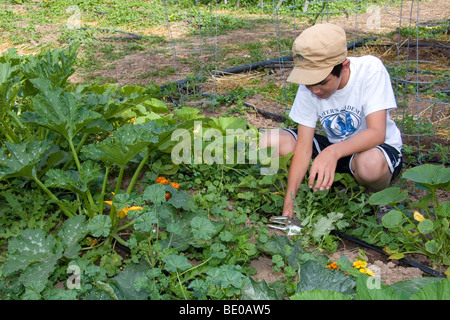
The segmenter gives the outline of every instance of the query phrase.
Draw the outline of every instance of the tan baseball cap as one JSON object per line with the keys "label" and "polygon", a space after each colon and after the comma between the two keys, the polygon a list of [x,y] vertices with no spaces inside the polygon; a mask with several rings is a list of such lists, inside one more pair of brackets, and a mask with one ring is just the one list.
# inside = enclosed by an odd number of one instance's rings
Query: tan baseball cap
{"label": "tan baseball cap", "polygon": [[329,23],[317,24],[304,30],[296,39],[293,44],[293,52],[294,68],[286,81],[300,84],[309,85],[318,83],[325,79],[331,72],[333,67],[345,61],[347,57],[347,43],[345,30],[339,26]]}

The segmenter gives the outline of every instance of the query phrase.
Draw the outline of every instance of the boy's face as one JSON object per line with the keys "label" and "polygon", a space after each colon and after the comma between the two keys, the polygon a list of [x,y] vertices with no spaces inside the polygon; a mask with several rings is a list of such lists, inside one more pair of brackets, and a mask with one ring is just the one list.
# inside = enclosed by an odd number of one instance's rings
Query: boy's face
{"label": "boy's face", "polygon": [[320,99],[326,99],[330,97],[336,90],[344,88],[348,81],[350,72],[349,71],[349,60],[343,61],[343,68],[339,77],[336,76],[330,73],[325,79],[320,82],[316,84],[310,85],[306,85],[306,88],[309,90]]}

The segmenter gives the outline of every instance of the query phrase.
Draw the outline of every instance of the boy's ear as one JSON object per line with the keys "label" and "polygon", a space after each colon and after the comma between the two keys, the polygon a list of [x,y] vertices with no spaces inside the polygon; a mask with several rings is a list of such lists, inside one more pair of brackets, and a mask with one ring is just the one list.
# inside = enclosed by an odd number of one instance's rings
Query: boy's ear
{"label": "boy's ear", "polygon": [[347,59],[342,63],[344,69],[345,68],[349,68],[350,66],[350,61],[351,60]]}

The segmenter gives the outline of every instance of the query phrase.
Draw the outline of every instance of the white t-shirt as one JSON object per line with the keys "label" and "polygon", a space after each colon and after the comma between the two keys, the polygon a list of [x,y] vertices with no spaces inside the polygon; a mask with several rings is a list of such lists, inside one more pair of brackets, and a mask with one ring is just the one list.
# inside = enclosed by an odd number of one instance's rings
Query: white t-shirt
{"label": "white t-shirt", "polygon": [[385,143],[394,147],[400,151],[402,146],[401,133],[395,123],[389,116],[389,110],[397,108],[389,74],[381,61],[376,57],[368,55],[360,57],[349,57],[350,63],[350,77],[345,87],[337,91],[326,99],[320,99],[311,93],[304,85],[300,85],[289,115],[291,119],[299,124],[314,128],[319,120],[331,143],[336,143],[344,140],[367,128],[365,117],[373,112],[387,109],[387,119]]}

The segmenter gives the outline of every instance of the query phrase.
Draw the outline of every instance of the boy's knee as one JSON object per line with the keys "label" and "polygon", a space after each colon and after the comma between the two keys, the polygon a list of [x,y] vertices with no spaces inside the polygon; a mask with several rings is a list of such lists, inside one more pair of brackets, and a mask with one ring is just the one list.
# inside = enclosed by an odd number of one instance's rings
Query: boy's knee
{"label": "boy's knee", "polygon": [[353,163],[354,162],[353,170],[356,176],[362,181],[366,184],[376,183],[383,181],[387,181],[387,185],[389,183],[391,174],[386,160],[384,156],[380,150],[376,149],[372,149],[371,152],[366,152],[358,154],[354,157]]}
{"label": "boy's knee", "polygon": [[294,137],[288,132],[284,130],[268,130],[261,136],[259,145],[261,149],[271,147],[275,149],[276,155],[283,156],[289,153],[289,152],[293,152],[295,145],[296,141]]}

